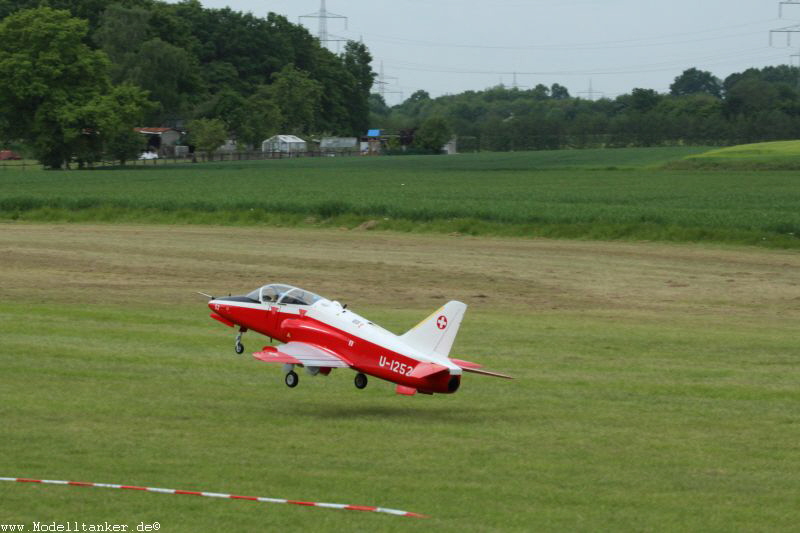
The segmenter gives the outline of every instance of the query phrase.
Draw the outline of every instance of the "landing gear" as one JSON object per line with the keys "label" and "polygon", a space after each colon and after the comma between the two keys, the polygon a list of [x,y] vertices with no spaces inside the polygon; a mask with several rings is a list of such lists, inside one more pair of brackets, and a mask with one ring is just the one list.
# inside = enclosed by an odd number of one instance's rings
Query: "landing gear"
{"label": "landing gear", "polygon": [[285,376],[285,383],[289,388],[293,388],[297,386],[299,382],[299,376],[293,371],[289,371]]}
{"label": "landing gear", "polygon": [[354,381],[355,387],[359,389],[363,389],[367,386],[368,380],[366,375],[362,373],[358,373],[355,377]]}
{"label": "landing gear", "polygon": [[242,345],[241,340],[243,333],[247,330],[243,329],[240,329],[240,330],[236,337],[235,344],[235,353],[239,355],[243,353],[245,348],[243,344]]}

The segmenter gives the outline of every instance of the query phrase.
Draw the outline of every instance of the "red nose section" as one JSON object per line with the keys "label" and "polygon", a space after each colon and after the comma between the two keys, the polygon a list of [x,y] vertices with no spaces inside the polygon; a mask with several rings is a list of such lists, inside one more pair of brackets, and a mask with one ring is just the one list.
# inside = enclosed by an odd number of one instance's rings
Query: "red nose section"
{"label": "red nose section", "polygon": [[235,325],[234,323],[221,316],[217,314],[212,312],[210,315],[210,317],[216,320],[229,327],[234,327]]}
{"label": "red nose section", "polygon": [[236,325],[225,316],[225,306],[220,304],[213,300],[208,303],[209,310],[210,308],[212,312],[210,315],[210,317],[230,327],[234,327]]}

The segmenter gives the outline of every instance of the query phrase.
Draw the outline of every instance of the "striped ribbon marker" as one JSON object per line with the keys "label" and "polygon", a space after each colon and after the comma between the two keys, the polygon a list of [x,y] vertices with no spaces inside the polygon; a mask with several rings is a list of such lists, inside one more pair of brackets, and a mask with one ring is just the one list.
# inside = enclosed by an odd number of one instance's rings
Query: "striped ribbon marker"
{"label": "striped ribbon marker", "polygon": [[257,501],[265,503],[286,504],[326,508],[331,509],[359,511],[381,513],[399,516],[426,518],[426,516],[421,514],[388,508],[333,503],[313,502],[262,497],[243,496],[230,494],[149,487],[101,483],[22,478],[0,477],[0,481],[62,485],[133,490],[165,494],[187,495],[239,500]]}

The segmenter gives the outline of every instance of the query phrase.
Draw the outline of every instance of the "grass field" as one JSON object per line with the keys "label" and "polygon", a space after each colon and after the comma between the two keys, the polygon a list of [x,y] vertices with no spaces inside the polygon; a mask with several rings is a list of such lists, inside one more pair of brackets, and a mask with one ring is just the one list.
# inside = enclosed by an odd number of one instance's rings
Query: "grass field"
{"label": "grass field", "polygon": [[800,141],[795,140],[791,141],[779,141],[756,143],[727,147],[687,156],[682,160],[670,162],[667,166],[674,168],[708,170],[708,169],[723,170],[727,169],[744,170],[800,170]]}
{"label": "grass field", "polygon": [[0,172],[0,219],[13,220],[95,222],[133,222],[320,227],[365,227],[406,232],[617,240],[712,241],[800,249],[800,188],[796,171],[751,171],[663,170],[664,163],[702,152],[703,148],[669,148],[535,152],[492,154],[466,154],[450,157],[326,158],[67,172]]}
{"label": "grass field", "polygon": [[[794,251],[678,244],[585,242],[325,230],[143,225],[28,224],[0,223],[0,351],[1,475],[121,483],[392,507],[431,515],[426,521],[361,513],[84,488],[0,484],[0,523],[65,522],[160,523],[163,531],[519,531],[790,531],[800,523],[800,336],[800,256]],[[517,377],[511,382],[469,375],[456,395],[401,397],[375,379],[364,392],[352,387],[352,373],[338,370],[326,379],[303,376],[297,390],[284,387],[279,369],[233,354],[233,332],[208,318],[204,300],[191,292],[238,293],[275,279],[295,283],[344,302],[392,331],[403,332],[448,298],[460,299],[470,305],[453,353]],[[248,332],[244,343],[253,350],[265,340]]]}

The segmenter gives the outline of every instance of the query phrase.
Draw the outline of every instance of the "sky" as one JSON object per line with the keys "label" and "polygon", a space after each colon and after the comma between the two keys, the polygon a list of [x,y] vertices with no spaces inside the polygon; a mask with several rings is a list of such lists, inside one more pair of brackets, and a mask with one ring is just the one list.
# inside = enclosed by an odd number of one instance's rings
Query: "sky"
{"label": "sky", "polygon": [[[484,89],[501,84],[523,88],[558,83],[568,88],[571,95],[586,98],[615,97],[638,87],[668,92],[670,85],[683,70],[693,67],[710,71],[720,78],[753,67],[797,63],[800,50],[800,0],[674,0],[661,2],[621,0],[326,0],[327,11],[348,18],[327,20],[329,36],[364,41],[374,58],[373,70],[384,73],[384,97],[390,105],[397,104],[421,88],[434,96]],[[226,7],[263,17],[270,11],[286,16],[291,22],[301,23],[317,36],[319,19],[298,17],[319,12],[321,0],[200,0],[208,8]],[[771,30],[796,27],[799,33],[773,33],[770,41]],[[327,47],[335,52],[344,43],[330,42]]]}

